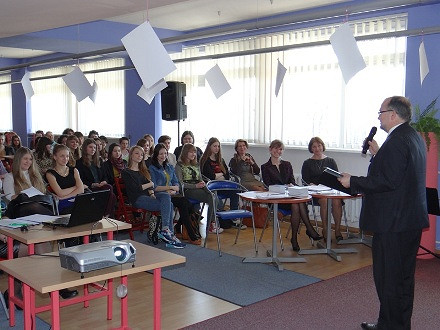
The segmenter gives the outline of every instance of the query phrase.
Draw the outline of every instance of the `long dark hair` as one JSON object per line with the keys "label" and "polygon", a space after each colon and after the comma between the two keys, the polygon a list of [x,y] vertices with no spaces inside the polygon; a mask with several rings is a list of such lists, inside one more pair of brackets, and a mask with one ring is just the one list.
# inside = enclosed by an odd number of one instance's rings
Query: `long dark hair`
{"label": "long dark hair", "polygon": [[158,160],[158,158],[159,152],[163,149],[167,150],[164,144],[160,143],[158,143],[154,148],[152,159],[152,165],[153,165],[159,169],[162,167],[165,168],[167,163],[168,163],[168,160],[167,157],[161,166]]}
{"label": "long dark hair", "polygon": [[219,144],[219,150],[218,154],[215,155],[216,161],[218,163],[220,168],[223,173],[226,173],[226,170],[223,165],[221,151],[221,146],[220,142],[217,138],[213,137],[212,136],[209,140],[204,153],[203,154],[200,160],[200,167],[203,168],[205,163],[210,157],[212,153],[211,151],[211,147],[214,143],[218,142]]}
{"label": "long dark hair", "polygon": [[51,153],[47,150],[46,146],[48,145],[52,145],[52,140],[44,136],[38,139],[38,143],[36,145],[36,149],[35,151],[38,159],[42,159],[45,155],[46,157],[47,158],[51,158]]}

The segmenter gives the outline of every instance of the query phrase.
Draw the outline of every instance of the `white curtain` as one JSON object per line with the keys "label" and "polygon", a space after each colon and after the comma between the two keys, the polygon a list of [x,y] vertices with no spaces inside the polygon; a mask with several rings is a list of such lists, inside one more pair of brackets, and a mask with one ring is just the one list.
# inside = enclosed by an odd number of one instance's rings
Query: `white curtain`
{"label": "white curtain", "polygon": [[[329,147],[343,149],[358,149],[373,125],[377,125],[377,111],[383,99],[392,95],[404,95],[406,38],[389,38],[359,41],[358,45],[368,67],[360,72],[345,86],[336,57],[330,45],[298,48],[279,52],[222,58],[217,60],[195,60],[176,64],[178,69],[165,79],[185,82],[187,86],[188,119],[180,124],[180,131],[188,129],[193,131],[199,144],[214,136],[225,142],[233,142],[239,137],[255,143],[267,143],[276,138],[291,146],[306,146],[312,136],[320,136]],[[180,53],[172,55],[174,59],[188,58],[205,55],[218,54],[288,45],[301,44],[328,39],[338,26],[334,25],[229,41],[185,49]],[[402,15],[350,23],[355,36],[374,34],[406,29],[407,17]],[[220,66],[232,88],[217,100],[202,77],[215,63]],[[278,97],[274,93],[278,59],[288,69]],[[176,131],[176,123],[166,121],[163,125],[164,133],[171,135]],[[378,134],[379,143],[385,137]]]}
{"label": "white curtain", "polygon": [[[31,99],[32,112],[31,131],[41,129],[45,131],[50,130],[59,135],[64,129],[68,127],[86,134],[92,129],[97,130],[100,134],[110,137],[119,137],[124,134],[125,126],[124,108],[125,96],[124,88],[125,84],[124,71],[111,71],[93,74],[85,74],[91,85],[95,80],[98,86],[98,91],[95,104],[88,98],[79,103],[61,78],[48,79],[32,81],[35,94]],[[82,63],[79,66],[83,72],[87,71],[117,67],[124,65],[124,59],[111,59],[102,61]],[[31,77],[48,76],[68,73],[73,69],[69,66],[31,72]]]}
{"label": "white curtain", "polygon": [[[2,84],[0,87],[0,132],[12,131],[12,105],[11,84]],[[0,77],[0,82],[6,82],[11,80],[11,75],[4,75]]]}

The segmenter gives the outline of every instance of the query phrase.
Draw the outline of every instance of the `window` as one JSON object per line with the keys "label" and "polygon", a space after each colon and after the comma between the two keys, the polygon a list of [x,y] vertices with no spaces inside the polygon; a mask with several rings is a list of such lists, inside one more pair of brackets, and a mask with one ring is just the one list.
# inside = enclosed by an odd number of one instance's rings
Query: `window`
{"label": "window", "polygon": [[[31,81],[35,93],[31,100],[32,113],[31,124],[31,130],[35,131],[40,129],[44,131],[50,130],[59,135],[65,128],[69,127],[87,134],[92,129],[97,130],[100,134],[110,137],[119,137],[124,134],[125,126],[124,108],[125,100],[124,86],[125,82],[123,71],[110,71],[85,75],[92,85],[95,80],[98,86],[98,91],[95,104],[88,98],[79,103],[61,78],[53,78]],[[116,67],[124,65],[124,59],[113,59],[109,60],[85,63],[78,65],[83,72],[94,70]],[[36,71],[31,73],[31,78],[66,74],[72,71],[71,67],[60,67],[56,68]]]}
{"label": "window", "polygon": [[[185,81],[187,90],[188,119],[181,123],[180,130],[191,129],[199,143],[215,136],[224,142],[233,142],[239,137],[255,143],[267,143],[276,138],[281,139],[286,145],[305,147],[312,136],[320,136],[329,147],[343,149],[359,149],[372,126],[378,126],[377,110],[384,98],[393,95],[404,95],[406,38],[392,38],[358,41],[358,46],[368,66],[345,85],[336,57],[330,45],[318,46],[306,46],[310,42],[327,40],[338,26],[327,26],[223,42],[185,49],[172,57],[176,59],[189,59],[177,64],[178,69],[167,77],[167,80]],[[407,17],[402,15],[397,17],[385,17],[351,23],[355,36],[373,34],[406,29]],[[216,64],[220,66],[232,89],[217,100],[204,79],[204,73]],[[216,60],[191,60],[191,58],[203,55],[218,54],[296,44],[305,46],[283,51],[221,58]],[[274,93],[278,59],[288,69],[278,97]],[[169,134],[176,130],[174,122],[164,122],[162,132]],[[382,138],[379,133],[379,143]]]}
{"label": "window", "polygon": [[[11,88],[11,84],[0,84],[0,132],[12,131],[13,127],[12,122],[12,101]],[[4,75],[0,77],[0,83],[7,82],[11,80],[11,75]]]}

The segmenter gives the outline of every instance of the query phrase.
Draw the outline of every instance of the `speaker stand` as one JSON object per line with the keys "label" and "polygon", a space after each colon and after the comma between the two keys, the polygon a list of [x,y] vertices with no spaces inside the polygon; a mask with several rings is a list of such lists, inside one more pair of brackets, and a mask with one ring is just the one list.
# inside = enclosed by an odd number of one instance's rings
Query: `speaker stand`
{"label": "speaker stand", "polygon": [[177,126],[178,134],[177,136],[179,141],[179,146],[180,144],[180,118],[177,122]]}

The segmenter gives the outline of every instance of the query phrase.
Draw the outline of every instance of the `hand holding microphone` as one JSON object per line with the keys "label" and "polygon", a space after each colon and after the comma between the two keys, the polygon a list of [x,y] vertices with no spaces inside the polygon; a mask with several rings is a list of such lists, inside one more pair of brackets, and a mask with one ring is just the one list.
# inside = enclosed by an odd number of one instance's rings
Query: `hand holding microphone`
{"label": "hand holding microphone", "polygon": [[369,142],[370,142],[374,139],[373,138],[377,131],[377,127],[375,127],[373,126],[369,134],[364,141],[362,149],[362,154],[365,155],[366,155],[367,151],[369,148],[370,147]]}

